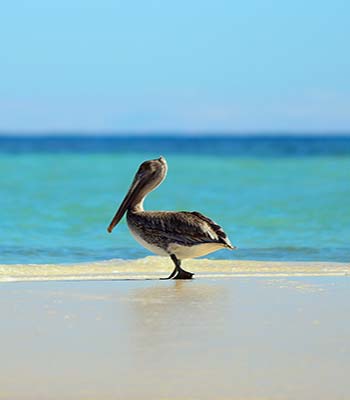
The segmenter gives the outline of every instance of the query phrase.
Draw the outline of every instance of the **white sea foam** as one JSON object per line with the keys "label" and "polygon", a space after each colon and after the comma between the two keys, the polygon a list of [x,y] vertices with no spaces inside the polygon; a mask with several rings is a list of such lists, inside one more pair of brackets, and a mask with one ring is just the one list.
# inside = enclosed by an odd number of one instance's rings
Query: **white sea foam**
{"label": "white sea foam", "polygon": [[[113,259],[105,261],[74,264],[0,264],[0,282],[33,281],[91,280],[115,280],[138,279],[155,279],[168,276],[173,268],[172,262],[167,258],[151,256],[140,259],[132,260]],[[196,259],[197,260],[186,260],[183,264],[183,268],[195,273],[196,278],[213,278],[258,277],[313,276],[350,276],[350,263],[316,262],[287,262],[265,261],[248,261]]]}

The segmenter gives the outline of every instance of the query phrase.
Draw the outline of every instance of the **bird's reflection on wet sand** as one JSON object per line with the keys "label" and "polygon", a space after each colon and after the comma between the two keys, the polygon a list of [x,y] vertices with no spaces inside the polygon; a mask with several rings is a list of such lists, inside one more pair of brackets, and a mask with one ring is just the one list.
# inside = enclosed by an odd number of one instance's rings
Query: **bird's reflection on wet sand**
{"label": "bird's reflection on wet sand", "polygon": [[132,331],[137,332],[136,338],[141,340],[139,345],[149,346],[182,346],[188,339],[192,340],[195,335],[199,334],[204,335],[214,330],[216,332],[221,328],[225,319],[225,307],[218,308],[218,304],[225,305],[227,294],[224,286],[218,285],[203,284],[199,285],[194,282],[182,281],[173,281],[166,285],[160,285],[139,289],[132,290],[128,298],[128,303],[130,310]]}
{"label": "bird's reflection on wet sand", "polygon": [[191,281],[172,281],[165,284],[159,284],[131,290],[128,296],[124,299],[128,308],[129,333],[128,342],[132,366],[136,371],[143,371],[138,376],[139,384],[157,388],[165,395],[169,395],[175,390],[183,395],[189,392],[192,384],[201,385],[201,381],[210,379],[214,372],[215,358],[211,349],[220,347],[224,353],[225,339],[220,344],[220,337],[225,335],[225,323],[227,316],[228,293],[224,285],[200,283]]}

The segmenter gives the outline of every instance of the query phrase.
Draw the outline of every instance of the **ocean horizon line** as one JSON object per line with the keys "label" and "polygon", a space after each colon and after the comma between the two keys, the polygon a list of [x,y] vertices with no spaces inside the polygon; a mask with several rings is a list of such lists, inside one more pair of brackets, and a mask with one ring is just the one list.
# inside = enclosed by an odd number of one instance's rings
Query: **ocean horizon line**
{"label": "ocean horizon line", "polygon": [[134,152],[148,154],[158,153],[163,154],[191,154],[222,155],[231,156],[235,155],[248,156],[276,156],[335,155],[350,155],[350,136],[343,135],[339,136],[333,135],[275,135],[269,134],[243,135],[222,135],[218,134],[206,135],[180,135],[173,134],[155,135],[135,134],[105,135],[63,134],[52,135],[24,135],[20,136],[10,135],[0,135],[0,153],[56,153],[60,152],[89,153]]}
{"label": "ocean horizon line", "polygon": [[66,139],[73,138],[87,138],[106,139],[111,138],[115,139],[144,138],[167,138],[174,139],[178,138],[185,139],[201,139],[236,138],[243,139],[276,138],[280,139],[317,138],[327,138],[342,139],[346,138],[350,139],[350,131],[322,131],[324,132],[308,131],[304,132],[298,131],[251,131],[247,132],[233,131],[184,131],[178,130],[150,131],[139,131],[135,130],[129,131],[94,131],[78,130],[74,131],[58,130],[36,131],[12,131],[0,130],[0,139],[38,139],[61,138]]}

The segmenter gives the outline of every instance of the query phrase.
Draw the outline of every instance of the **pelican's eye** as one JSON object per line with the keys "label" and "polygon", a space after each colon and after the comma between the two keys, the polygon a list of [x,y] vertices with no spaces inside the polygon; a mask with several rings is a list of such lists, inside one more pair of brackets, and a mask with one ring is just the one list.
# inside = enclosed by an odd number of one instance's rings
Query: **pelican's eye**
{"label": "pelican's eye", "polygon": [[145,174],[153,176],[158,172],[159,168],[158,164],[152,160],[150,161],[146,161],[140,165],[138,172],[138,175],[145,175]]}
{"label": "pelican's eye", "polygon": [[146,163],[142,163],[139,168],[139,172],[145,172],[147,169],[147,165]]}

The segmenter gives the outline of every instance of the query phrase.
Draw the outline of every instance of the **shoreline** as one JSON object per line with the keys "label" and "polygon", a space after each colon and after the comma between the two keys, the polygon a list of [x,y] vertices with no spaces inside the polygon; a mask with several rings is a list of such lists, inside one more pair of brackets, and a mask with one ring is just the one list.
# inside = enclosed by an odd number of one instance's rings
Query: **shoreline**
{"label": "shoreline", "polygon": [[[90,262],[70,264],[0,264],[0,283],[35,281],[76,281],[141,280],[156,280],[169,274],[173,266],[170,260],[165,257],[150,256],[144,258],[132,260],[123,260],[117,259],[98,262]],[[196,279],[201,279],[271,277],[284,277],[341,276],[346,277],[350,276],[350,263],[328,262],[301,262],[285,261],[281,262],[275,261],[233,260],[192,259],[183,261],[184,268],[194,273]]]}

